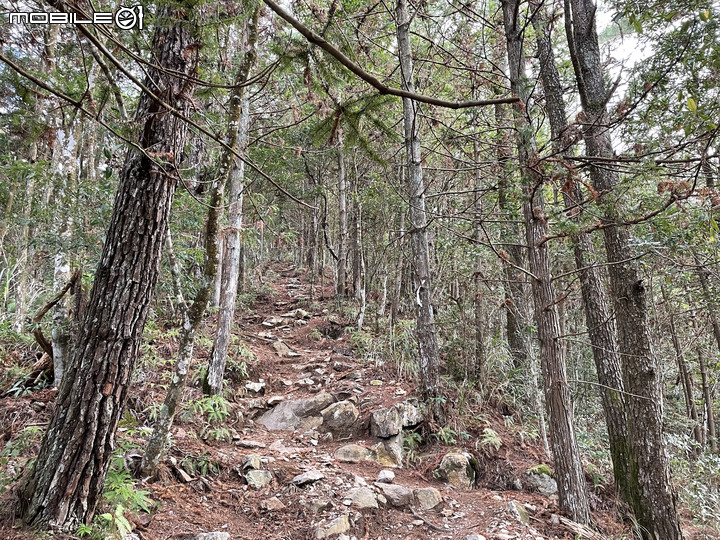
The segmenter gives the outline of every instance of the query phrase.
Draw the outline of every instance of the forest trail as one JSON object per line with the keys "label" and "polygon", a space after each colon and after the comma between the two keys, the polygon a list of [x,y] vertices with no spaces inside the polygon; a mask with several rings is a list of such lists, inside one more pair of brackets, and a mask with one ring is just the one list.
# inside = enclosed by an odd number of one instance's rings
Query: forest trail
{"label": "forest trail", "polygon": [[[207,399],[197,384],[186,390],[186,405],[172,429],[173,446],[163,463],[159,482],[138,481],[135,489],[148,491],[158,509],[151,514],[140,512],[132,517],[134,539],[154,540],[202,538],[259,539],[351,538],[364,539],[484,539],[488,540],[574,538],[576,534],[558,514],[557,498],[531,491],[526,470],[545,461],[540,444],[522,438],[496,409],[469,402],[466,408],[502,441],[498,449],[477,445],[483,429],[469,430],[469,437],[447,445],[428,435],[438,429],[417,425],[418,432],[423,431],[424,443],[404,457],[405,466],[392,466],[392,448],[400,448],[402,435],[381,439],[370,434],[371,413],[385,411],[412,398],[416,389],[399,368],[357,358],[347,327],[353,324],[331,313],[335,304],[328,288],[325,300],[310,302],[310,285],[294,266],[276,265],[267,272],[265,294],[258,295],[250,310],[237,312],[234,333],[253,353],[254,359],[246,359],[248,380],[232,375],[226,380],[228,417],[219,423],[207,420]],[[147,357],[139,364],[128,405],[128,422],[120,427],[118,443],[126,449],[125,462],[132,464],[145,446],[142,425],[151,425],[147,408],[163,399],[161,372],[170,375],[170,362],[162,362],[162,371],[149,362]],[[20,398],[5,397],[1,401],[5,442],[26,426],[45,423],[55,392],[46,390]],[[434,474],[445,454],[469,454],[477,477],[474,489],[453,488]],[[622,531],[607,489],[592,490],[593,516],[609,536]],[[210,352],[201,339],[196,350],[194,369],[199,372]],[[0,524],[1,538],[33,538],[28,533]],[[174,358],[174,342],[151,344],[167,359]],[[262,423],[296,422],[297,430],[270,430]],[[383,470],[395,473],[390,487],[375,482]],[[347,406],[330,405],[337,412],[333,420],[326,406],[338,402]],[[297,414],[269,414],[283,407]],[[228,533],[214,536],[195,536],[211,532]]]}

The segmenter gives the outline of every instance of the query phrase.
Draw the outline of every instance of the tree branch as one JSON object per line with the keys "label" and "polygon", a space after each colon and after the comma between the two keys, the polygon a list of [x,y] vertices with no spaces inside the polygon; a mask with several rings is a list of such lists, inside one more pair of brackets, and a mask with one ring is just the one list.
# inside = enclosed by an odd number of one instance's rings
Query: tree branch
{"label": "tree branch", "polygon": [[392,95],[451,109],[459,109],[493,105],[515,103],[520,100],[516,97],[512,97],[486,100],[458,101],[449,101],[419,94],[388,86],[356,64],[340,51],[329,43],[321,36],[315,33],[283,9],[279,4],[272,0],[263,0],[265,4],[279,16],[291,25],[306,38],[308,42],[318,46],[337,60],[347,69],[372,86],[382,95]]}

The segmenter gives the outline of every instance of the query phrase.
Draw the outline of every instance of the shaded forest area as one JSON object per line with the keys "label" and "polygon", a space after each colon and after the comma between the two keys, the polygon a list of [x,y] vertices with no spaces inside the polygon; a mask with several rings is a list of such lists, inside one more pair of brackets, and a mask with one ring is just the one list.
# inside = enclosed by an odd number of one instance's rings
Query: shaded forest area
{"label": "shaded forest area", "polygon": [[[341,0],[276,4],[273,0],[206,3],[181,0],[132,6],[135,25],[43,24],[9,18],[0,29],[0,298],[1,412],[0,488],[11,512],[24,526],[78,536],[138,535],[128,516],[150,512],[147,486],[164,486],[190,411],[210,418],[201,438],[233,443],[228,410],[249,416],[248,396],[282,390],[264,379],[285,372],[257,352],[262,342],[280,358],[302,357],[269,329],[309,327],[285,336],[305,342],[306,354],[346,354],[383,382],[382,372],[407,386],[377,402],[411,393],[419,399],[423,421],[388,431],[369,419],[370,434],[385,444],[394,466],[415,468],[426,483],[439,445],[475,453],[475,472],[503,445],[537,456],[556,483],[557,512],[576,535],[665,540],[720,535],[720,461],[716,428],[720,347],[718,248],[720,75],[718,6],[707,1],[621,2],[506,0],[475,3]],[[7,12],[116,13],[123,6],[49,0],[45,4],[3,2]],[[35,394],[49,404],[46,420],[23,424],[17,412]],[[332,393],[336,409],[346,407],[354,424],[363,410]],[[306,384],[307,396],[332,386],[327,378]],[[623,533],[600,522],[599,508],[610,512]],[[413,512],[421,527],[437,528]],[[366,514],[365,537],[374,529]]]}

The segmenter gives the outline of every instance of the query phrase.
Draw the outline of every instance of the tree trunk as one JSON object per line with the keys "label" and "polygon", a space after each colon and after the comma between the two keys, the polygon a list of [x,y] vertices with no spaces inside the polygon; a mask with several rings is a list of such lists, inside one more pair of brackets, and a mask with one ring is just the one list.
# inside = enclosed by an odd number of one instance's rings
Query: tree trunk
{"label": "tree trunk", "polygon": [[701,349],[698,347],[698,361],[700,369],[702,384],[703,395],[706,409],[707,425],[707,440],[712,452],[717,453],[718,451],[718,442],[716,432],[712,394],[710,384],[708,380],[707,366]]}
{"label": "tree trunk", "polygon": [[[237,163],[229,151],[224,151],[219,169],[219,175],[223,183],[230,183],[229,194],[229,226],[226,231],[222,267],[222,293],[215,338],[208,367],[207,387],[212,396],[221,393],[232,324],[234,317],[240,271],[242,214],[244,170],[244,162]],[[247,27],[247,39],[244,57],[235,79],[236,86],[230,99],[230,114],[226,144],[243,153],[247,145],[249,121],[249,101],[244,84],[256,59],[257,23],[260,10],[256,8]]]}
{"label": "tree trunk", "polygon": [[[669,461],[666,453],[663,429],[663,397],[662,368],[651,347],[647,307],[647,293],[636,263],[636,253],[630,242],[628,228],[619,225],[618,204],[612,197],[619,180],[618,172],[610,167],[590,165],[590,175],[594,188],[599,194],[604,228],[603,233],[608,260],[611,287],[617,320],[618,342],[626,392],[628,429],[638,469],[639,497],[632,506],[645,539],[677,540],[683,537],[677,512],[677,496],[671,484]],[[596,6],[589,0],[565,0],[566,30],[584,115],[583,134],[589,156],[610,158],[614,156],[608,125],[609,121],[605,105],[609,95],[605,83],[595,23]]]}
{"label": "tree trunk", "polygon": [[[417,103],[409,98],[403,98],[403,121],[408,170],[408,187],[410,231],[415,273],[419,285],[415,293],[417,336],[419,348],[419,362],[421,378],[421,390],[425,399],[432,400],[433,415],[436,420],[440,420],[443,416],[437,400],[440,396],[439,381],[439,355],[433,309],[431,302],[431,283],[430,260],[425,203],[421,150],[419,134]],[[396,15],[397,38],[403,90],[414,92],[414,74],[410,40],[410,19],[406,0],[397,0]]]}
{"label": "tree trunk", "polygon": [[[637,496],[637,480],[631,481],[631,471],[635,470],[627,432],[627,420],[625,410],[624,386],[613,321],[600,272],[594,264],[592,241],[588,233],[579,233],[571,237],[576,267],[579,272],[585,317],[598,379],[601,386],[600,395],[607,426],[616,490],[629,505]],[[570,153],[569,147],[574,141],[564,139],[567,127],[567,119],[563,97],[563,90],[552,47],[552,37],[545,9],[541,8],[535,13],[533,21],[537,39],[540,73],[551,130],[554,152],[564,157]],[[563,189],[563,200],[568,213],[577,223],[581,220],[580,206],[583,196],[579,183],[574,177],[574,173],[568,173],[567,189]],[[530,5],[537,10],[537,0]]]}
{"label": "tree trunk", "polygon": [[565,350],[560,340],[560,323],[552,281],[550,256],[548,243],[543,240],[548,236],[548,229],[542,185],[543,178],[533,171],[531,160],[537,157],[525,108],[529,105],[522,40],[524,27],[519,17],[519,5],[517,0],[503,0],[502,5],[507,48],[511,90],[522,101],[514,107],[518,153],[524,198],[523,211],[528,249],[529,270],[532,274],[531,285],[543,376],[545,397],[558,491],[560,507],[572,515],[573,520],[582,524],[589,524],[590,516],[587,493],[574,426],[573,409],[566,375]]}
{"label": "tree trunk", "polygon": [[347,209],[347,184],[342,133],[338,130],[338,228],[338,252],[336,293],[338,298],[343,297],[347,294],[347,254],[348,250]]}
{"label": "tree trunk", "polygon": [[[151,298],[156,281],[173,197],[178,179],[171,164],[179,162],[187,130],[186,125],[144,92],[140,97],[136,119],[143,126],[137,144],[164,161],[162,165],[132,148],[126,154],[108,233],[72,361],[66,370],[56,400],[56,407],[35,462],[24,484],[19,490],[20,510],[25,522],[32,526],[45,524],[70,531],[80,522],[88,523],[92,520],[115,445],[115,434],[126,399]],[[191,8],[160,7],[157,20],[177,21],[176,25],[157,28],[153,41],[157,67],[150,66],[147,85],[156,89],[171,107],[182,112],[189,110],[198,46],[190,31],[187,16]]]}
{"label": "tree trunk", "polygon": [[478,254],[475,261],[475,275],[474,284],[475,288],[474,309],[475,343],[475,349],[474,362],[470,362],[466,370],[466,376],[472,381],[484,381],[487,362],[485,344],[484,298],[483,289],[485,285],[482,276],[482,272],[485,259],[480,252],[479,247],[481,242],[485,240],[485,235],[482,224],[482,218],[483,214],[481,193],[482,183],[481,173],[478,164],[480,160],[480,152],[477,137],[473,141],[473,158],[476,165],[474,174],[475,190],[474,212],[476,245],[478,249]]}
{"label": "tree trunk", "polygon": [[688,417],[693,423],[693,434],[696,441],[699,445],[703,446],[703,435],[693,394],[693,388],[692,378],[684,355],[675,324],[675,314],[673,313],[665,287],[661,285],[661,291],[667,313],[669,317],[669,326],[671,338],[676,355],[676,361],[678,366],[680,382],[682,387],[686,405],[686,412]]}
{"label": "tree trunk", "polygon": [[[498,189],[498,205],[503,218],[506,222],[502,228],[500,239],[502,245],[504,289],[505,295],[506,337],[509,351],[515,369],[520,369],[526,366],[529,358],[528,340],[524,334],[526,309],[525,303],[524,276],[518,269],[525,266],[524,250],[520,244],[521,231],[516,221],[517,215],[516,206],[511,203],[510,185],[514,175],[511,162],[512,154],[508,109],[506,105],[494,104],[494,111],[497,137],[496,146]],[[504,40],[498,35],[492,58],[503,71],[507,60]],[[498,95],[506,92],[501,83],[497,82],[493,91]],[[504,24],[500,20],[498,25]]]}

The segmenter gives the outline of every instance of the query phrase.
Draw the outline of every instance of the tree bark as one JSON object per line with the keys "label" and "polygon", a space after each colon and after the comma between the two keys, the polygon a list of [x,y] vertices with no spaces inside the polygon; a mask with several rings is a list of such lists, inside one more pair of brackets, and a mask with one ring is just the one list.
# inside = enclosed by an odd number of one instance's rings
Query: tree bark
{"label": "tree bark", "polygon": [[[600,271],[594,264],[592,241],[588,233],[579,233],[571,237],[576,268],[579,272],[586,323],[598,379],[601,386],[600,395],[605,417],[616,488],[623,500],[630,504],[637,496],[638,487],[636,478],[632,481],[633,462],[632,451],[628,439],[623,380],[613,321]],[[545,102],[551,130],[553,152],[564,157],[571,153],[569,147],[576,142],[567,138],[567,119],[563,95],[563,90],[552,47],[552,36],[545,8],[538,6],[537,0],[532,0],[532,8],[536,10],[533,22],[537,41],[541,80],[545,96]],[[581,217],[580,206],[583,195],[573,169],[569,168],[566,189],[562,190],[564,204],[571,219],[579,222]]]}
{"label": "tree bark", "polygon": [[[608,259],[611,289],[617,318],[618,342],[627,400],[628,429],[638,469],[639,497],[631,504],[645,539],[677,540],[683,537],[677,510],[677,496],[671,483],[669,461],[666,453],[663,429],[663,401],[662,368],[658,359],[653,353],[650,338],[646,291],[636,263],[636,251],[631,245],[629,232],[626,227],[620,225],[619,206],[612,196],[620,178],[615,169],[590,164],[590,175],[594,188],[599,193],[604,228],[603,235]],[[596,6],[589,0],[565,0],[566,31],[584,115],[583,134],[589,156],[610,158],[614,156],[608,125],[606,102],[609,96],[605,83],[595,23]]]}
{"label": "tree bark", "polygon": [[[419,132],[417,103],[409,98],[403,97],[403,121],[408,173],[408,187],[410,231],[415,274],[419,285],[415,293],[417,337],[419,349],[419,361],[421,380],[421,390],[424,398],[431,401],[432,415],[437,421],[443,416],[438,398],[440,397],[439,380],[439,355],[433,309],[431,302],[431,281],[430,260],[425,203],[425,187],[423,178],[421,150]],[[413,62],[410,41],[410,18],[406,0],[398,0],[396,8],[396,20],[398,51],[403,89],[414,94],[414,77]]]}
{"label": "tree bark", "polygon": [[523,44],[523,25],[519,16],[519,0],[503,0],[502,6],[508,57],[511,90],[514,95],[520,98],[520,103],[513,107],[515,121],[518,153],[524,199],[523,207],[529,267],[532,274],[531,285],[544,384],[544,390],[555,469],[560,507],[572,515],[573,520],[582,524],[590,523],[590,513],[584,476],[574,427],[573,410],[566,373],[565,350],[560,340],[560,325],[552,279],[551,264],[548,243],[544,241],[548,234],[548,226],[544,211],[545,205],[542,186],[543,180],[534,170],[537,166],[531,161],[537,158],[530,124],[526,115],[526,108],[529,104],[528,82],[525,75]]}
{"label": "tree bark", "polygon": [[[86,314],[81,326],[74,355],[60,386],[55,409],[35,462],[24,484],[19,490],[20,512],[26,523],[34,526],[44,524],[70,531],[80,522],[89,523],[93,517],[115,446],[115,434],[126,399],[150,301],[159,271],[159,262],[166,233],[172,200],[178,179],[174,167],[179,161],[187,130],[186,125],[144,92],[140,97],[136,118],[143,128],[137,142],[147,153],[129,148],[122,171],[112,216]],[[197,58],[198,44],[191,34],[187,16],[192,9],[176,4],[159,8],[158,21],[177,21],[172,26],[157,27],[153,41],[156,67],[148,66],[148,83],[174,109],[188,113]]]}
{"label": "tree bark", "polygon": [[[221,393],[231,329],[234,317],[240,271],[241,256],[240,251],[242,239],[241,235],[244,171],[244,161],[237,162],[227,149],[223,154],[219,170],[219,175],[223,183],[229,183],[229,226],[225,233],[225,247],[223,255],[223,263],[220,307],[215,338],[208,366],[207,385],[210,394],[216,395]],[[247,26],[247,39],[244,57],[235,79],[236,88],[230,98],[230,116],[226,141],[229,147],[244,153],[248,139],[249,115],[249,100],[244,85],[256,60],[257,23],[260,11],[256,8]]]}
{"label": "tree bark", "polygon": [[716,432],[715,419],[714,415],[712,394],[710,384],[708,380],[707,366],[701,349],[698,347],[698,361],[700,369],[703,394],[706,409],[707,425],[707,440],[712,452],[717,453],[718,451],[718,442]]}
{"label": "tree bark", "polygon": [[347,292],[347,255],[348,251],[347,208],[347,184],[343,143],[342,134],[338,128],[338,153],[337,157],[338,173],[338,252],[336,293],[338,298],[346,296]]}

